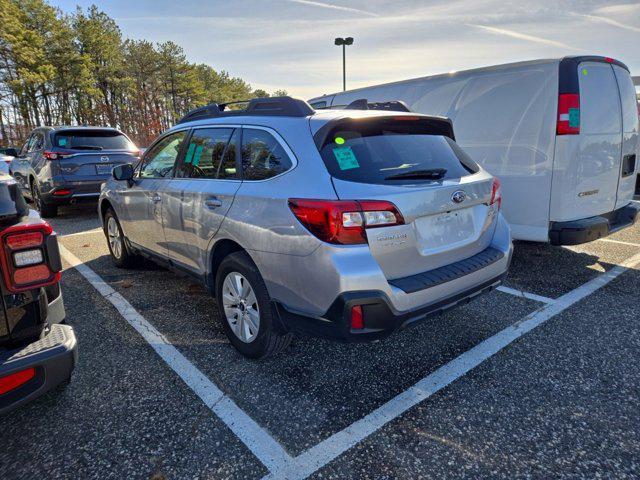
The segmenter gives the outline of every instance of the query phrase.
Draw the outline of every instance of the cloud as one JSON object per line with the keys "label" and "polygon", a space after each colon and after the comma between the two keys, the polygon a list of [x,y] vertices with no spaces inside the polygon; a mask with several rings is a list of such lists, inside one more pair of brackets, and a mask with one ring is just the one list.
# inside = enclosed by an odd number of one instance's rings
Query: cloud
{"label": "cloud", "polygon": [[620,28],[636,32],[640,32],[640,27],[638,27],[622,23],[612,19],[604,17],[592,15],[582,14],[573,13],[572,15],[582,17],[594,21],[602,22]]}
{"label": "cloud", "polygon": [[293,3],[329,9],[362,14],[374,17],[378,17],[379,15],[375,13],[355,8],[342,6],[328,3],[309,0],[287,0],[291,3]]}
{"label": "cloud", "polygon": [[632,13],[635,11],[640,11],[640,3],[633,3],[631,4],[620,4],[610,5],[598,8],[593,12],[600,14],[625,14]]}
{"label": "cloud", "polygon": [[476,24],[468,24],[469,26],[481,29],[494,34],[506,36],[534,43],[557,47],[562,49],[581,50],[564,43],[549,39],[525,34],[510,30],[482,25]]}

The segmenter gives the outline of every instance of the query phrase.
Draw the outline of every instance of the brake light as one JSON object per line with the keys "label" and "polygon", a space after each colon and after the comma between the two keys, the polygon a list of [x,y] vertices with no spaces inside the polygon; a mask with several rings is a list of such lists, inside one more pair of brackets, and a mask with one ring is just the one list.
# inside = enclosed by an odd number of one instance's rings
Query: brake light
{"label": "brake light", "polygon": [[7,393],[23,385],[33,378],[35,377],[35,368],[27,368],[27,369],[17,372],[11,374],[0,378],[0,395]]}
{"label": "brake light", "polygon": [[333,244],[367,244],[365,229],[405,224],[404,219],[394,204],[385,201],[323,200],[295,199],[289,199],[289,207],[300,222],[314,235],[321,240]]}
{"label": "brake light", "polygon": [[46,160],[56,160],[65,158],[74,153],[72,152],[60,152],[46,151],[42,153]]}
{"label": "brake light", "polygon": [[500,210],[501,206],[502,198],[501,188],[501,184],[500,180],[496,177],[494,177],[492,187],[491,199],[489,204],[490,206],[497,205],[497,209]]}
{"label": "brake light", "polygon": [[580,134],[580,99],[579,94],[560,94],[558,102],[557,135]]}
{"label": "brake light", "polygon": [[35,224],[11,226],[4,230],[0,236],[0,263],[6,287],[10,292],[15,293],[56,283],[61,278],[58,269],[54,270],[48,262],[46,253],[47,249],[46,238],[54,233],[51,226],[45,222]]}

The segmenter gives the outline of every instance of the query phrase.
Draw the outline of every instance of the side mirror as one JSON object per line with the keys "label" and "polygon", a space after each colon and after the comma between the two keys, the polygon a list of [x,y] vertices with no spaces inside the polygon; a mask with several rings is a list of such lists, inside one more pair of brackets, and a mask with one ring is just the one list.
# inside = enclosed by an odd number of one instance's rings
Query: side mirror
{"label": "side mirror", "polygon": [[115,180],[122,181],[127,181],[130,187],[134,177],[134,170],[132,164],[121,164],[114,167],[112,171],[112,175]]}

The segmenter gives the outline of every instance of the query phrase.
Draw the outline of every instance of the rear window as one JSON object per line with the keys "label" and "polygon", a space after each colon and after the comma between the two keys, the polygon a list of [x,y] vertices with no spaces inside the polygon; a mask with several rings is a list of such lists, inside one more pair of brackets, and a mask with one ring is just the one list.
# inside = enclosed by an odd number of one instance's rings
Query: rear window
{"label": "rear window", "polygon": [[89,150],[124,150],[133,151],[137,149],[134,144],[123,134],[115,131],[107,130],[66,130],[55,134],[53,140],[54,146],[66,149]]}
{"label": "rear window", "polygon": [[[435,133],[433,126],[426,122],[411,120],[376,119],[365,123],[353,121],[346,125],[339,125],[329,132],[320,151],[321,155],[328,170],[333,177],[352,182],[379,184],[404,184],[458,178],[477,172],[478,167],[450,137]],[[427,175],[414,175],[410,172],[423,172]],[[433,172],[434,176],[429,179],[429,172]]]}

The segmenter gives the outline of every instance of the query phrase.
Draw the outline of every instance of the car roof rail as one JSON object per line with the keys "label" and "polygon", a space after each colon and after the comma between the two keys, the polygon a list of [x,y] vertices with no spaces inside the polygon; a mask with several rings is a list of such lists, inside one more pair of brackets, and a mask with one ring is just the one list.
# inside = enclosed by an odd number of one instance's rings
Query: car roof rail
{"label": "car roof rail", "polygon": [[[306,117],[314,114],[315,110],[304,100],[287,96],[281,96],[279,97],[273,97],[255,98],[250,100],[246,100],[230,102],[220,104],[214,103],[194,109],[189,112],[177,122],[178,124],[201,119],[208,118],[251,115],[252,116],[277,116],[300,117]],[[228,109],[228,106],[246,104],[246,108],[236,109]]]}
{"label": "car roof rail", "polygon": [[366,99],[358,99],[353,101],[345,107],[345,109],[352,110],[377,110],[390,111],[411,112],[411,111],[405,102],[397,100],[382,102],[370,102]]}

